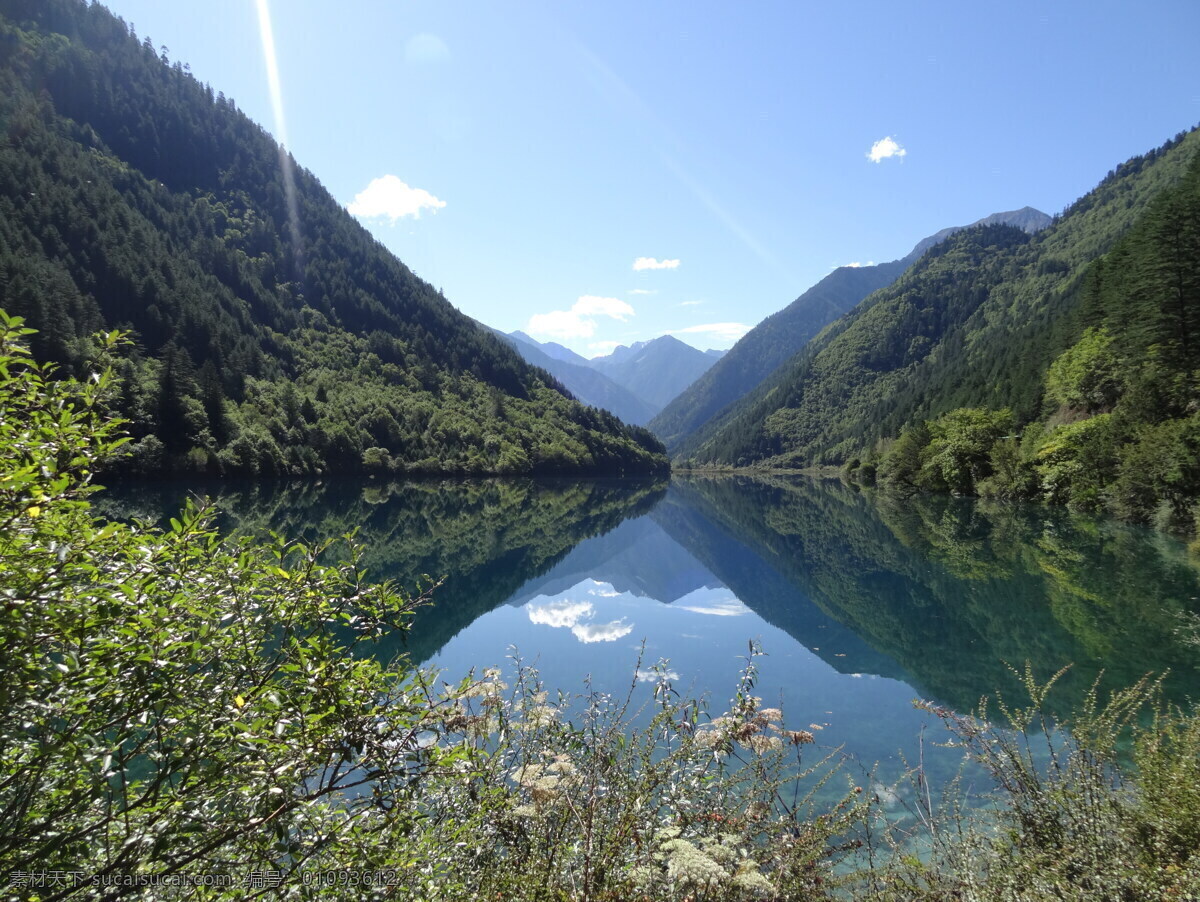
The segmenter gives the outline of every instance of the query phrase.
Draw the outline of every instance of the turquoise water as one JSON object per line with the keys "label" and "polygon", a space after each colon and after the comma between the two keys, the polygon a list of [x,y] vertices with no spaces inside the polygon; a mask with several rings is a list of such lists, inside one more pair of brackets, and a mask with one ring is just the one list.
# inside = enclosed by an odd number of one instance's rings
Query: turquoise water
{"label": "turquoise water", "polygon": [[[968,712],[987,694],[1021,697],[1016,670],[1028,663],[1042,679],[1070,664],[1049,702],[1053,710],[1070,711],[1096,681],[1112,688],[1167,669],[1166,695],[1180,702],[1200,692],[1200,653],[1180,630],[1184,613],[1200,611],[1200,571],[1181,543],[1162,534],[1049,508],[936,497],[897,499],[804,478],[674,478],[670,483],[614,480],[486,480],[376,484],[341,483],[222,487],[219,496],[223,529],[327,537],[356,529],[372,573],[410,587],[442,579],[405,638],[395,637],[380,654],[402,651],[454,682],[473,668],[511,667],[514,654],[538,668],[547,687],[573,692],[589,687],[650,701],[649,666],[661,660],[678,690],[709,698],[714,715],[729,701],[752,640],[762,645],[756,694],[784,711],[788,728],[813,730],[821,748],[845,756],[848,775],[877,784],[885,803],[903,804],[890,790],[920,755],[934,783],[958,774],[961,757],[935,719],[912,705],[916,698]],[[186,489],[170,486],[112,491],[102,505],[113,514],[155,517],[178,506]]]}

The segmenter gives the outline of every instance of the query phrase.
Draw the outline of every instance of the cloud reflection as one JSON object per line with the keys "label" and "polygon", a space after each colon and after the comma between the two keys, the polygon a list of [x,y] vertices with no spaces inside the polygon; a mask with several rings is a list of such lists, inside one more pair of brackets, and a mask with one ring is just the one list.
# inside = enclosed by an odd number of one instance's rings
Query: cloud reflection
{"label": "cloud reflection", "polygon": [[633,624],[622,619],[604,624],[578,624],[572,627],[571,631],[576,638],[583,643],[610,642],[621,638],[629,634],[633,628]]}
{"label": "cloud reflection", "polygon": [[[563,598],[541,602],[532,601],[524,606],[531,623],[558,628],[569,629],[578,641],[588,644],[599,642],[612,642],[628,635],[635,626],[623,618],[601,623],[593,622],[596,615],[596,608],[592,602]],[[609,585],[592,580],[591,584],[596,588],[585,590],[592,596],[611,597],[608,592],[597,587]],[[582,585],[574,587],[576,592],[582,589]]]}
{"label": "cloud reflection", "polygon": [[535,624],[539,624],[559,628],[571,628],[576,626],[580,621],[593,615],[594,609],[592,603],[563,600],[539,605],[530,603],[526,608],[530,621]]}

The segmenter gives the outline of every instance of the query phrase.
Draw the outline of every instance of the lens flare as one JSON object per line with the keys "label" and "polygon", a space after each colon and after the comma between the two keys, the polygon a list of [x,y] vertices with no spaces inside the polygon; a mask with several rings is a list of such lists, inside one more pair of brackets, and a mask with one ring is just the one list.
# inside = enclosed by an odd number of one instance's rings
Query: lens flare
{"label": "lens flare", "polygon": [[260,33],[279,150],[280,164],[291,231],[292,242],[298,277],[302,276],[303,270],[301,263],[301,230],[293,160],[287,148],[288,142],[280,78],[273,31],[268,0],[256,0]]}
{"label": "lens flare", "polygon": [[602,97],[625,116],[632,115],[647,127],[641,129],[666,167],[712,215],[740,240],[747,249],[765,263],[773,268],[789,282],[794,284],[797,280],[787,267],[777,258],[701,184],[678,161],[678,156],[686,150],[685,146],[645,101],[603,60],[576,38],[563,34],[564,45],[574,49],[585,75]]}

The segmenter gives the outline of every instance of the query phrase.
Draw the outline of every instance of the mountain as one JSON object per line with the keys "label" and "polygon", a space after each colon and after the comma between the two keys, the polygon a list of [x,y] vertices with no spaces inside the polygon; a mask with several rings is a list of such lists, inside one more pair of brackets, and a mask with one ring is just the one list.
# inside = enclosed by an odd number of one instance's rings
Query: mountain
{"label": "mountain", "polygon": [[0,0],[0,196],[0,305],[40,331],[30,338],[35,355],[82,374],[98,353],[88,338],[98,329],[127,329],[134,344],[112,363],[119,377],[113,405],[135,438],[128,471],[279,475],[346,471],[463,473],[626,472],[662,469],[667,464],[653,435],[567,398],[551,377],[525,363],[513,349],[462,314],[386,250],[305,170],[227,97],[198,81],[102,6],[79,0]]}
{"label": "mountain", "polygon": [[508,333],[509,337],[531,346],[538,348],[544,355],[559,361],[582,366],[588,366],[591,361],[557,342],[539,342],[520,330]]}
{"label": "mountain", "polygon": [[986,225],[1009,225],[1031,234],[1038,232],[1052,224],[1053,218],[1034,208],[1027,206],[1017,210],[992,214],[966,226],[951,227],[944,229],[920,241],[904,259],[910,264],[914,262],[931,247],[967,228]]}
{"label": "mountain", "polygon": [[[540,343],[522,332],[517,331],[504,336],[528,363],[546,370],[579,401],[595,407],[606,409],[627,423],[640,426],[645,425],[657,411],[650,404],[588,365],[588,360],[555,343]],[[560,350],[559,356],[552,356],[553,349]],[[572,358],[583,362],[574,363]]]}
{"label": "mountain", "polygon": [[1200,419],[1195,402],[1200,361],[1200,132],[1192,131],[1120,166],[1042,231],[1032,235],[1008,225],[983,225],[959,233],[931,249],[893,285],[876,292],[826,330],[757,389],[693,437],[683,453],[699,462],[785,466],[869,461],[889,480],[915,487],[1062,501],[1081,507],[1104,506],[1137,520],[1163,515],[1184,523],[1200,490]]}
{"label": "mountain", "polygon": [[619,346],[606,356],[588,359],[554,342],[540,343],[522,331],[515,331],[505,336],[527,361],[548,371],[577,398],[585,403],[604,408],[631,424],[644,425],[669,401],[723,357],[726,351],[712,350],[700,351],[668,335],[626,346]]}
{"label": "mountain", "polygon": [[552,596],[565,592],[588,579],[610,584],[616,592],[652,598],[665,604],[672,603],[698,589],[719,586],[719,582],[683,548],[648,518],[627,520],[605,535],[596,537],[576,547],[544,575],[527,583],[509,599],[509,605],[520,606],[539,596]]}
{"label": "mountain", "polygon": [[718,361],[713,355],[696,349],[670,335],[665,335],[650,341],[636,343],[630,346],[619,346],[606,356],[594,358],[588,362],[590,366],[649,403],[658,411],[690,385]]}
{"label": "mountain", "polygon": [[[672,453],[681,449],[686,438],[728,406],[746,395],[830,323],[851,309],[873,292],[890,284],[930,248],[966,227],[950,227],[924,239],[904,258],[886,263],[836,269],[782,310],[768,317],[739,340],[723,358],[666,406],[650,423],[652,430],[665,442]],[[1030,207],[1019,210],[993,214],[973,224],[1009,224],[1032,233],[1050,225],[1050,217]]]}
{"label": "mountain", "polygon": [[873,291],[890,283],[907,267],[903,260],[871,266],[839,267],[782,310],[768,317],[744,336],[716,363],[666,405],[650,422],[650,427],[665,443],[672,454],[679,449],[683,440],[727,406],[744,396],[829,323],[848,310]]}

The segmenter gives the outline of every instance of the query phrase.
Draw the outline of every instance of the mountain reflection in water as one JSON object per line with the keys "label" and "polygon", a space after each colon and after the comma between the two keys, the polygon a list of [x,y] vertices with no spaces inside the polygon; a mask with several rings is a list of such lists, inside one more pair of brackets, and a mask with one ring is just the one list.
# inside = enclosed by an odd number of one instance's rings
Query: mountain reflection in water
{"label": "mountain reflection in water", "polygon": [[[714,709],[725,705],[753,639],[766,651],[756,692],[771,703],[781,701],[791,728],[819,728],[822,744],[842,747],[885,781],[897,779],[929,717],[911,706],[917,696],[964,711],[996,691],[1017,699],[1025,662],[1042,678],[1071,663],[1049,704],[1062,712],[1078,704],[1095,681],[1112,688],[1167,669],[1167,698],[1182,702],[1200,687],[1199,654],[1179,634],[1182,613],[1200,611],[1200,574],[1182,544],[1162,534],[1049,508],[920,496],[899,500],[825,480],[731,477],[676,477],[670,481],[574,480],[485,480],[406,483],[384,486],[339,483],[221,488],[219,502],[228,531],[330,537],[356,529],[370,573],[409,586],[442,580],[406,635],[393,638],[378,653],[402,652],[456,680],[472,669],[503,664],[514,651],[539,669],[547,686],[571,692],[585,688],[621,693],[652,678],[650,667],[662,658],[678,690],[710,695]],[[186,489],[163,486],[114,489],[100,503],[110,515],[157,516],[178,507]],[[937,767],[951,775],[958,758],[946,751]]]}

